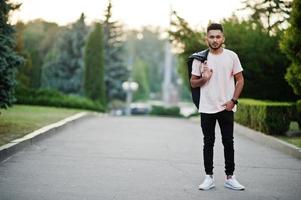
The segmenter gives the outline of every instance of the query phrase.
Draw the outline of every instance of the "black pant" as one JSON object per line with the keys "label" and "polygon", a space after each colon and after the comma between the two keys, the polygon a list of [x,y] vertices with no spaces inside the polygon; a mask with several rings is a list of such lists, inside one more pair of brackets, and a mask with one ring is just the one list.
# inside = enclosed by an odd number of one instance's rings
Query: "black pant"
{"label": "black pant", "polygon": [[226,110],[213,114],[201,113],[201,125],[204,136],[204,142],[203,151],[205,171],[207,175],[213,175],[213,150],[215,139],[215,130],[216,120],[218,121],[221,131],[222,137],[222,141],[224,148],[225,167],[225,171],[226,175],[233,175],[235,167],[234,158],[234,148],[233,135],[234,119],[234,115],[233,111],[227,111]]}

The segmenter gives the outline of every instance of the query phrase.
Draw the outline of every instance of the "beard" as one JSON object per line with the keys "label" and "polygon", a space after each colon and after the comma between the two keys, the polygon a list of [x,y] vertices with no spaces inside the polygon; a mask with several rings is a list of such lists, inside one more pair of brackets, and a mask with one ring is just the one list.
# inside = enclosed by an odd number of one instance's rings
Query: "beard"
{"label": "beard", "polygon": [[217,43],[210,44],[209,42],[209,47],[214,50],[216,50],[222,47],[223,43],[219,44],[217,47],[217,45],[213,45]]}

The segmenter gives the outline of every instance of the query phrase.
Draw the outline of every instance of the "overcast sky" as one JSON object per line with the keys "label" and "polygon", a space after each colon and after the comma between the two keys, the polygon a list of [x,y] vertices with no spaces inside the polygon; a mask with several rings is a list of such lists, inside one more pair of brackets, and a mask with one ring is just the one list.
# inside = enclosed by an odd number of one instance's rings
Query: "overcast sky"
{"label": "overcast sky", "polygon": [[[241,8],[242,6],[241,0],[112,0],[113,8],[113,13],[114,19],[121,21],[126,27],[133,28],[150,25],[166,27],[169,23],[169,16],[170,6],[192,26],[204,27],[208,24],[209,20],[217,22],[223,18],[229,17],[233,12],[237,12],[237,9]],[[89,23],[103,18],[104,12],[108,2],[108,0],[11,0],[14,2],[22,3],[21,9],[13,14],[13,23],[17,20],[21,20],[25,22],[38,18],[40,18],[63,25],[76,21],[83,11],[86,16],[86,22]],[[240,16],[244,16],[242,12],[239,12]]]}

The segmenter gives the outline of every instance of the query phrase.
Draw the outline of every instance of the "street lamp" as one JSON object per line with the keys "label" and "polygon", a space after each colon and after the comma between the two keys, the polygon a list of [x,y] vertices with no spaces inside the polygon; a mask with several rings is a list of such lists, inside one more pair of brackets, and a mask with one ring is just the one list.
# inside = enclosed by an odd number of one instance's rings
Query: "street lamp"
{"label": "street lamp", "polygon": [[131,115],[131,110],[130,106],[132,101],[133,96],[133,92],[137,90],[139,86],[138,83],[130,80],[123,82],[122,85],[123,90],[126,91],[126,97],[127,95],[126,102],[127,105],[126,110],[126,115]]}

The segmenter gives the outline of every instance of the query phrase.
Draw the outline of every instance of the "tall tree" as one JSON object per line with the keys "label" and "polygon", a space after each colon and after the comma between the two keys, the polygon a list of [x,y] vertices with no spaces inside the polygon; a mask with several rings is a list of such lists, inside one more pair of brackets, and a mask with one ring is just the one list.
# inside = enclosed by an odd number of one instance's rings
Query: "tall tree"
{"label": "tall tree", "polygon": [[281,42],[281,47],[292,63],[288,69],[285,77],[294,90],[295,94],[300,95],[301,95],[301,12],[300,14],[301,8],[301,1],[299,0],[294,0],[292,8],[292,10],[289,22],[290,23],[290,27],[286,30]]}
{"label": "tall tree", "polygon": [[0,3],[0,108],[6,108],[11,105],[15,100],[14,93],[14,89],[16,85],[16,77],[17,67],[22,64],[23,60],[15,51],[15,39],[14,35],[15,31],[13,26],[9,22],[9,13],[19,8],[21,4],[15,4],[11,3],[7,0],[2,0]]}
{"label": "tall tree", "polygon": [[[83,60],[83,53],[87,32],[87,28],[84,21],[85,17],[82,13],[80,19],[71,26],[62,36],[58,42],[57,47],[48,55],[49,62],[45,63],[43,67],[43,86],[53,88],[68,94],[72,94],[83,95],[83,75],[84,71]],[[55,59],[49,59],[53,57]]]}
{"label": "tall tree", "polygon": [[262,26],[266,28],[269,33],[274,29],[280,28],[282,24],[286,23],[289,17],[291,9],[292,1],[293,0],[246,0],[243,2],[245,6],[244,9],[252,11],[250,16],[253,21],[260,24]]}
{"label": "tall tree", "polygon": [[112,5],[111,0],[109,2],[105,12],[105,18],[103,24],[104,31],[104,35],[105,61],[105,75],[106,91],[106,95],[109,101],[116,99],[125,99],[125,93],[122,88],[122,83],[128,79],[128,72],[126,64],[125,55],[125,48],[123,38],[122,26],[116,21],[112,21]]}
{"label": "tall tree", "polygon": [[103,28],[100,23],[96,23],[94,29],[90,34],[87,40],[85,47],[84,60],[85,70],[84,81],[85,95],[91,99],[100,102],[105,108],[106,100],[105,92],[104,71],[104,55]]}

